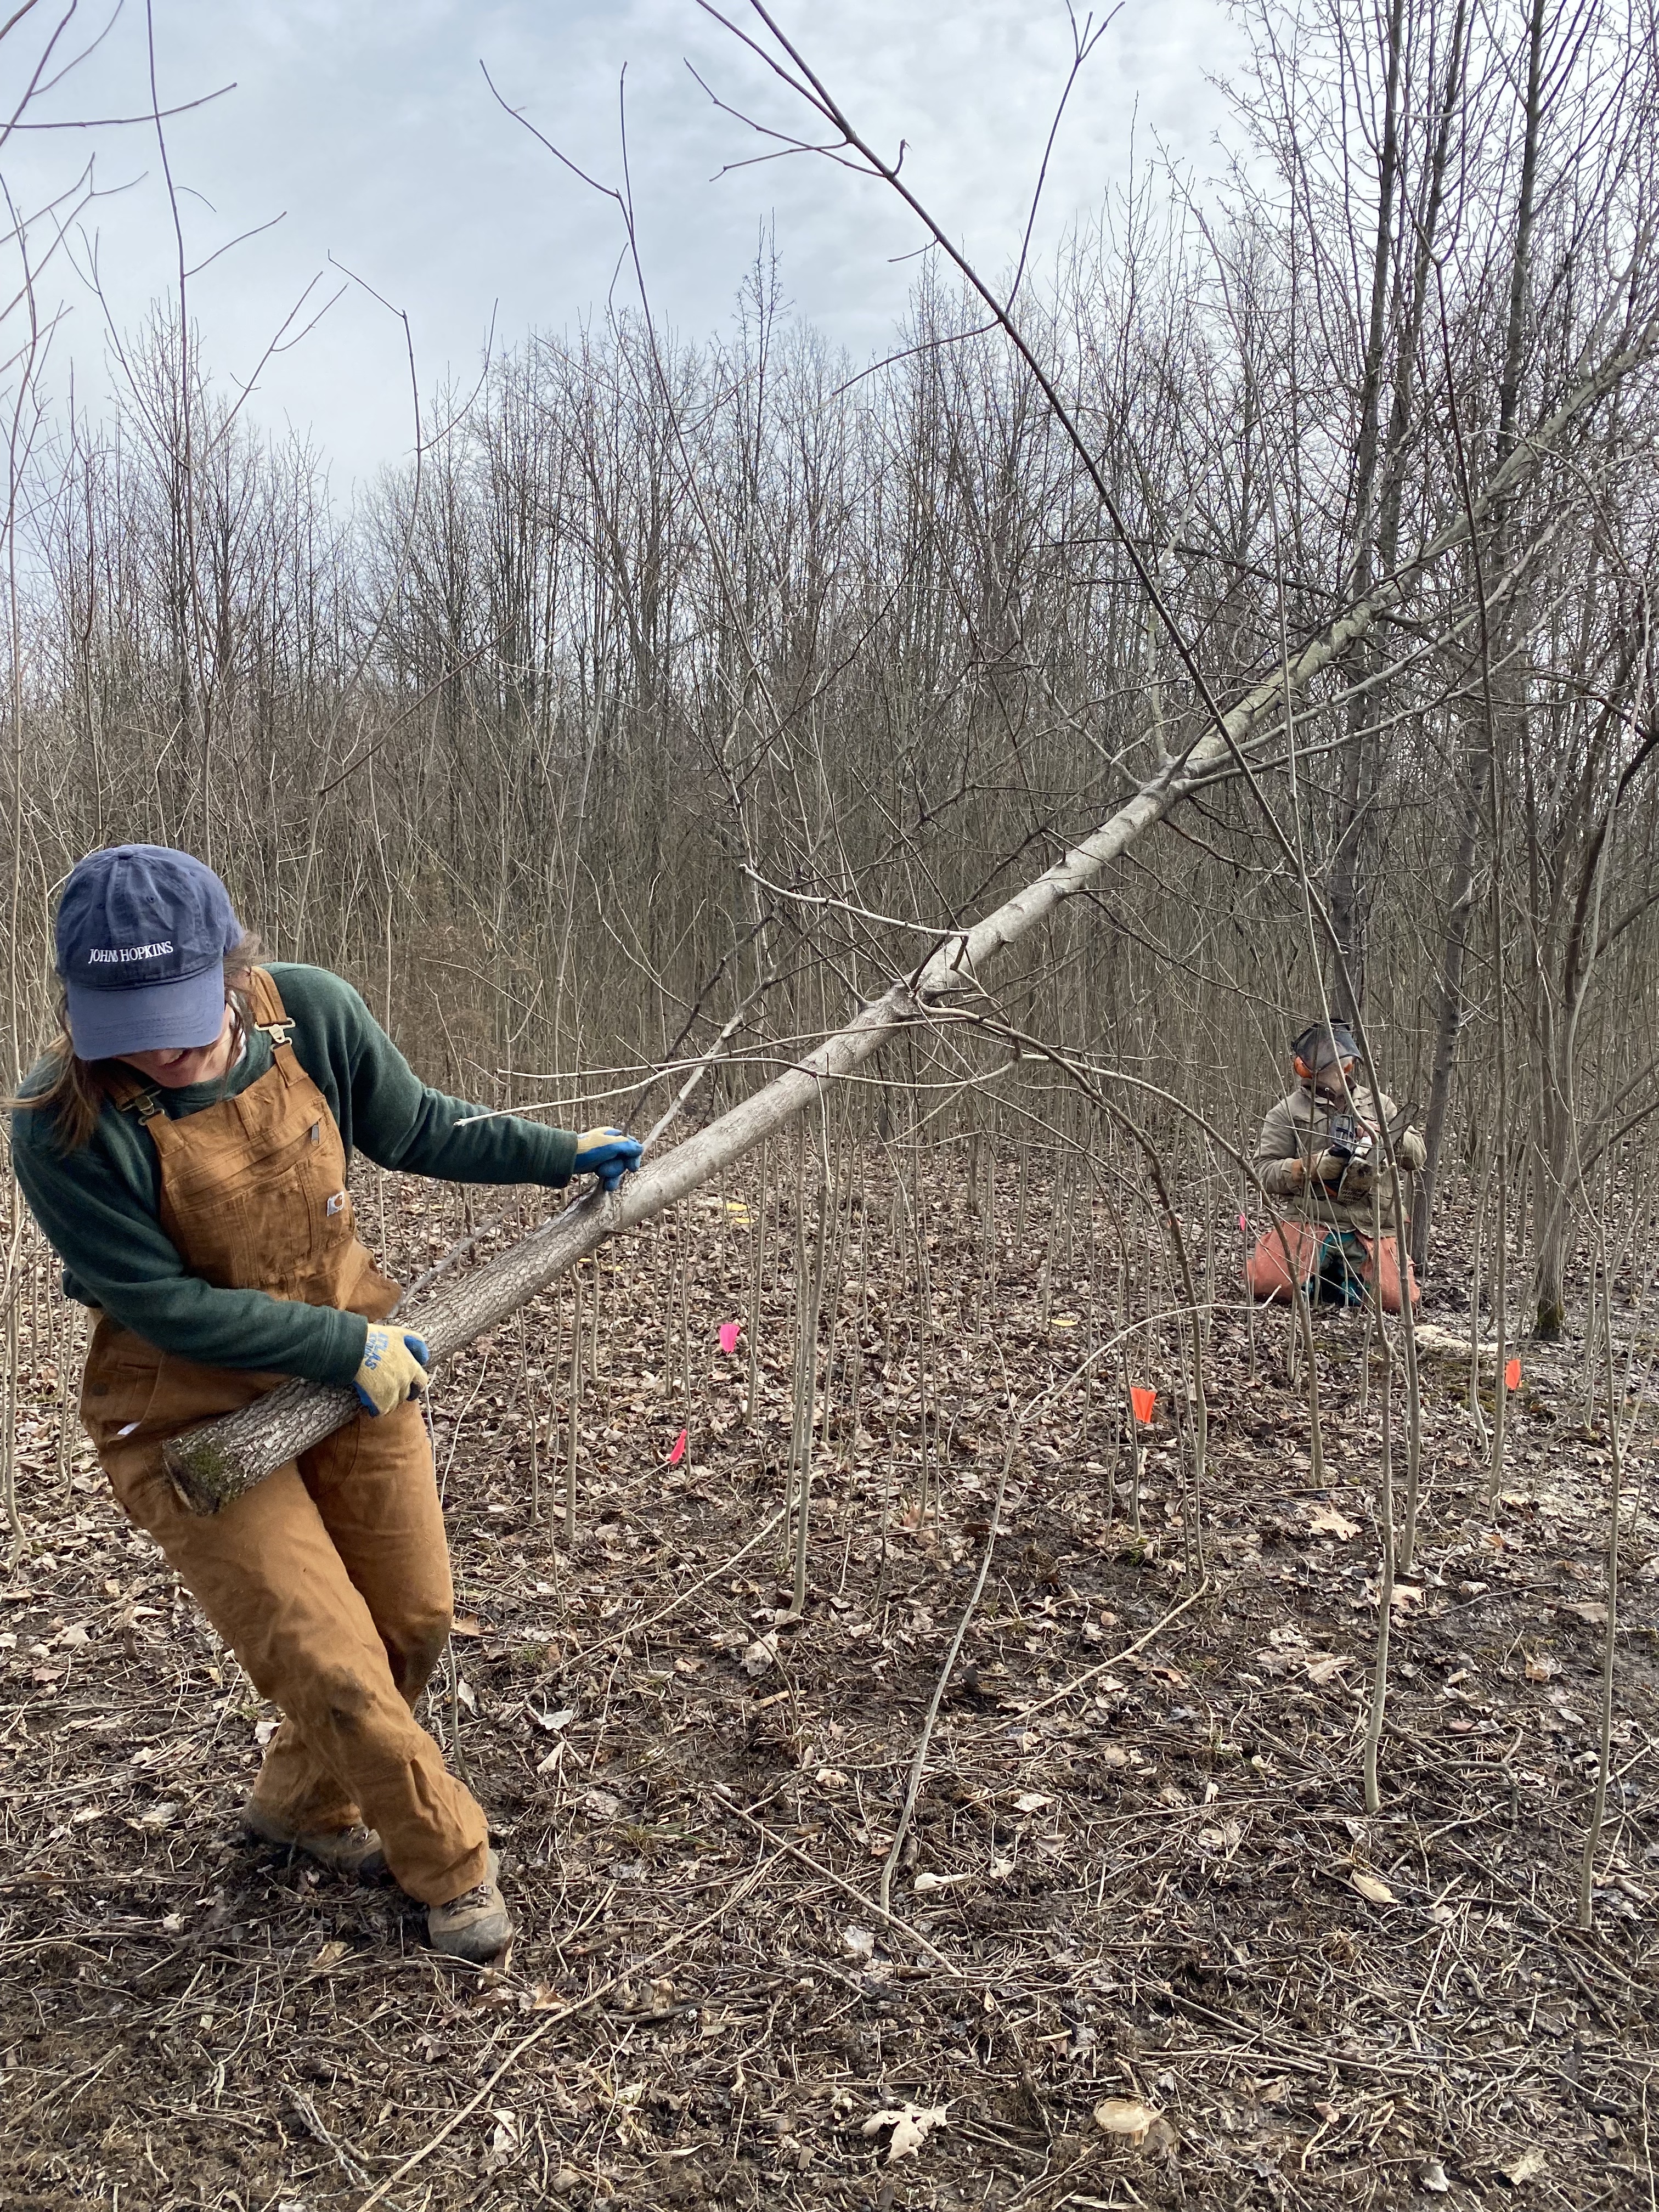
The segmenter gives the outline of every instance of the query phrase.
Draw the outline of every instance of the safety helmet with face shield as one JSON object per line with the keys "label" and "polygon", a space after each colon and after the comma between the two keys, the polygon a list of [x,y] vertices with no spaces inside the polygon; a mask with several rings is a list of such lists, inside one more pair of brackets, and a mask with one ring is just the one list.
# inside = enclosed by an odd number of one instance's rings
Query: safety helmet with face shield
{"label": "safety helmet with face shield", "polygon": [[1358,1058],[1358,1046],[1347,1024],[1336,1021],[1321,1021],[1310,1024],[1292,1041],[1292,1066],[1298,1081],[1315,1093],[1331,1097],[1347,1096]]}

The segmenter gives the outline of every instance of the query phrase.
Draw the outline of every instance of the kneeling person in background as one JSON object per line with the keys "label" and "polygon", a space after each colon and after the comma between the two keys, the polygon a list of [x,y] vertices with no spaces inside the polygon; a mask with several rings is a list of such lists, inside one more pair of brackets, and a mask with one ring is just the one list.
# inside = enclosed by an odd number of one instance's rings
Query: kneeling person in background
{"label": "kneeling person in background", "polygon": [[[1398,1313],[1401,1304],[1401,1255],[1393,1233],[1394,1189],[1382,1140],[1384,1127],[1391,1132],[1399,1167],[1411,1172],[1423,1166],[1426,1150],[1417,1131],[1396,1127],[1397,1108],[1387,1093],[1374,1095],[1358,1076],[1358,1048],[1345,1024],[1320,1022],[1306,1028],[1291,1044],[1294,1088],[1267,1112],[1256,1150],[1256,1168],[1269,1197],[1285,1201],[1284,1212],[1260,1237],[1247,1265],[1247,1285],[1255,1297],[1287,1300],[1297,1285],[1316,1298],[1357,1305],[1374,1289],[1386,1311]],[[1420,1297],[1408,1258],[1404,1273],[1413,1308]]]}

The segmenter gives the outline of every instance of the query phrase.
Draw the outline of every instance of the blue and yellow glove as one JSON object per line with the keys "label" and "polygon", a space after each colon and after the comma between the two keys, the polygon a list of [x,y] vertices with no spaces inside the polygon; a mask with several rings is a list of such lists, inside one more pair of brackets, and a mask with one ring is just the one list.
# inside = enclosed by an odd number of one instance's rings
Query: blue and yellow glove
{"label": "blue and yellow glove", "polygon": [[600,1127],[587,1130],[579,1136],[572,1171],[596,1174],[606,1192],[617,1190],[623,1176],[636,1168],[643,1150],[641,1142],[616,1127]]}
{"label": "blue and yellow glove", "polygon": [[422,1395],[430,1362],[429,1347],[421,1337],[411,1333],[371,1324],[368,1328],[363,1356],[353,1381],[358,1396],[367,1413],[376,1418]]}

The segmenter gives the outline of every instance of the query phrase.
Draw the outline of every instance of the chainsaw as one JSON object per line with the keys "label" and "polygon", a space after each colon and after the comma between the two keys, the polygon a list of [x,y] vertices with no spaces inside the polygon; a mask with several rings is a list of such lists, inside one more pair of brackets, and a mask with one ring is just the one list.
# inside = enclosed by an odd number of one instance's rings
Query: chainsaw
{"label": "chainsaw", "polygon": [[[1332,1117],[1325,1148],[1343,1161],[1342,1170],[1331,1193],[1339,1201],[1342,1200],[1349,1174],[1355,1167],[1374,1167],[1379,1133],[1350,1112]],[[1396,1110],[1387,1124],[1391,1141],[1399,1138],[1415,1119],[1417,1108],[1414,1101]]]}

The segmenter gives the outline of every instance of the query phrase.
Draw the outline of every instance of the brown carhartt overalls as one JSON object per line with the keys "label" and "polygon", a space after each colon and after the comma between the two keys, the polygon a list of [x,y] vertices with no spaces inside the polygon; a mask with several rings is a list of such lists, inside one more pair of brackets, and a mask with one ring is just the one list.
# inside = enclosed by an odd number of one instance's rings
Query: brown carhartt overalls
{"label": "brown carhartt overalls", "polygon": [[[215,1369],[173,1357],[100,1315],[85,1364],[81,1415],[124,1510],[150,1534],[258,1687],[286,1716],[266,1752],[252,1802],[293,1831],[335,1830],[362,1820],[379,1831],[389,1868],[405,1892],[426,1904],[447,1902],[487,1875],[487,1821],[473,1797],[446,1771],[439,1749],[410,1711],[445,1646],[452,1620],[453,1592],[442,1516],[422,1416],[417,1404],[356,1420],[211,1517],[196,1516],[180,1504],[162,1465],[163,1442],[188,1425],[244,1406],[284,1378],[274,1374]],[[134,1073],[112,1086],[117,1104],[143,1121],[161,1162],[160,1220],[189,1270],[211,1283],[384,1318],[398,1294],[356,1236],[341,1136],[326,1100],[295,1056],[282,1000],[268,973],[252,973],[253,1018],[272,1039],[273,1066],[243,1091],[174,1121]]]}

